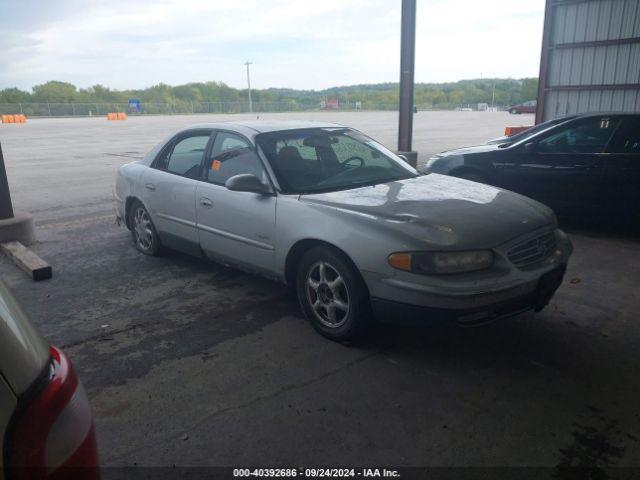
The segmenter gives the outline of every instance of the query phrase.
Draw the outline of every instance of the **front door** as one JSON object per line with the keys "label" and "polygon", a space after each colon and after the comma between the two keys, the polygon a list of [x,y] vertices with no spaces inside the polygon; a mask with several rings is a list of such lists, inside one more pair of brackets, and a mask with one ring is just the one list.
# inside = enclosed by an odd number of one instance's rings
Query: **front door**
{"label": "front door", "polygon": [[265,182],[269,182],[266,172],[254,148],[248,140],[236,133],[219,131],[216,136],[210,156],[204,163],[203,181],[198,182],[196,193],[196,214],[200,245],[207,255],[213,258],[266,273],[273,272],[275,265],[275,225],[277,196],[231,191],[225,187],[226,180],[232,176],[240,174],[253,174]]}
{"label": "front door", "polygon": [[597,210],[599,206],[599,197],[604,185],[603,164],[604,150],[617,126],[619,120],[608,117],[589,117],[566,126],[562,126],[535,139],[528,144],[513,148],[511,159],[500,171],[500,186],[523,194],[546,204],[560,212],[584,212]]}

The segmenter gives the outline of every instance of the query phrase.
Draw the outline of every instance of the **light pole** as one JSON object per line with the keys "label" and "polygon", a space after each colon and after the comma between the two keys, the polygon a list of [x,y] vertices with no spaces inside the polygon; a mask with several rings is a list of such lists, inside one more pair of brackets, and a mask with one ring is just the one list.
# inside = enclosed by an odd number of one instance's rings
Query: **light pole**
{"label": "light pole", "polygon": [[495,75],[494,73],[494,77],[492,89],[492,94],[491,107],[493,110],[495,99]]}
{"label": "light pole", "polygon": [[250,74],[250,70],[249,66],[253,63],[248,61],[247,61],[245,62],[247,73],[248,94],[249,106],[249,112],[253,114],[252,99],[251,93]]}

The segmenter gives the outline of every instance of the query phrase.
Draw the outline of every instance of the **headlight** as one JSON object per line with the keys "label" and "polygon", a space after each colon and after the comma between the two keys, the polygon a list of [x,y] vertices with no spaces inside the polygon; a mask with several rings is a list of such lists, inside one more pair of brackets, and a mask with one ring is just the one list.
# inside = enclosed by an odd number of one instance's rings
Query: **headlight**
{"label": "headlight", "polygon": [[391,266],[398,269],[415,273],[430,274],[444,274],[470,272],[487,268],[491,266],[494,259],[492,251],[488,250],[480,250],[476,251],[450,252],[400,252],[389,255],[388,261]]}

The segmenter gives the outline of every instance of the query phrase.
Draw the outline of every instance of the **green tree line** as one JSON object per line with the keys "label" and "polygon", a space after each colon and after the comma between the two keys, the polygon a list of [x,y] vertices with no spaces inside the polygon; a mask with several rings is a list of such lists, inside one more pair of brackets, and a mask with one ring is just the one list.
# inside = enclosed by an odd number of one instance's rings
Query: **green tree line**
{"label": "green tree line", "polygon": [[[57,104],[86,103],[98,103],[105,104],[124,103],[133,98],[141,100],[143,104],[164,104],[176,107],[176,111],[188,104],[199,104],[207,102],[222,103],[236,103],[247,102],[247,90],[233,88],[221,82],[211,81],[172,86],[161,83],[144,89],[116,90],[99,84],[88,88],[77,88],[74,84],[58,81],[51,81],[34,86],[30,92],[14,88],[8,88],[0,91],[0,103],[10,104],[25,103],[53,103]],[[518,79],[476,79],[445,83],[416,83],[415,88],[415,104],[425,108],[452,108],[485,102],[491,104],[493,98],[495,106],[505,106],[537,98],[537,78]],[[292,109],[317,108],[321,100],[337,98],[342,106],[347,104],[351,106],[360,101],[363,108],[398,108],[398,83],[381,83],[336,87],[320,90],[299,90],[283,88],[252,89],[252,97],[255,104],[267,108],[269,104]]]}

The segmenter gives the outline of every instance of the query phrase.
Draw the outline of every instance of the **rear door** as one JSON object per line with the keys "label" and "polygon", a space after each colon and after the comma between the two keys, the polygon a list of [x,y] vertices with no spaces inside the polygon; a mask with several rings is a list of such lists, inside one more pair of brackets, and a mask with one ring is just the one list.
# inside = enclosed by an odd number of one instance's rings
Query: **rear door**
{"label": "rear door", "polygon": [[580,119],[567,125],[563,125],[537,137],[527,144],[515,147],[510,155],[512,161],[505,165],[500,172],[500,185],[538,200],[561,212],[579,212],[598,210],[600,206],[599,200],[605,187],[605,180],[603,174],[605,150],[620,120],[608,116]]}
{"label": "rear door", "polygon": [[608,208],[608,213],[614,216],[620,216],[636,218],[640,217],[640,116],[623,116],[620,125],[606,150],[607,154],[604,159],[604,173],[606,181],[606,189],[603,193],[601,201]]}
{"label": "rear door", "polygon": [[232,176],[240,174],[254,174],[264,182],[269,184],[269,178],[255,149],[248,139],[234,132],[218,131],[209,158],[204,161],[203,181],[199,182],[196,191],[196,213],[200,245],[208,256],[239,265],[264,273],[273,272],[275,264],[275,226],[277,197],[273,195],[263,195],[254,193],[232,191],[225,188],[225,182]]}
{"label": "rear door", "polygon": [[211,137],[212,129],[184,131],[174,138],[160,153],[152,165],[143,175],[141,182],[142,200],[151,215],[161,240],[165,245],[185,251],[199,250],[196,226],[195,198],[196,186],[201,175],[202,162]]}

